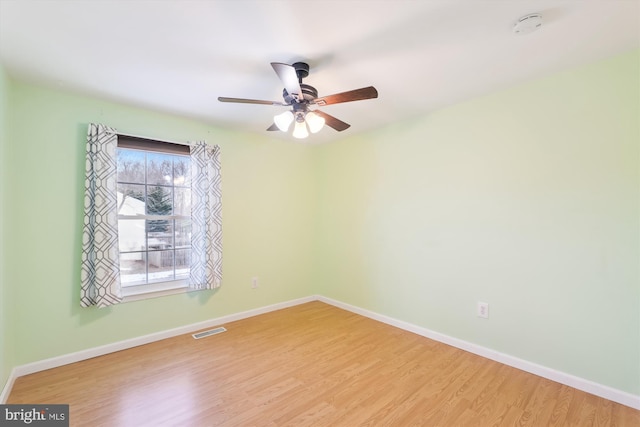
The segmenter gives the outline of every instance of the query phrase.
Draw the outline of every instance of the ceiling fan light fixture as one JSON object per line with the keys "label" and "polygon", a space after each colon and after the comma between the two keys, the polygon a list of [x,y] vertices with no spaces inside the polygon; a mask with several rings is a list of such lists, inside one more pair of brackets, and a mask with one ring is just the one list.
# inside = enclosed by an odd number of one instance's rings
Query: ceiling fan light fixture
{"label": "ceiling fan light fixture", "polygon": [[284,111],[286,112],[274,116],[274,122],[280,131],[287,132],[291,123],[292,123],[294,119],[294,114],[290,111]]}
{"label": "ceiling fan light fixture", "polygon": [[301,139],[307,138],[309,134],[305,121],[298,121],[296,120],[295,126],[292,135],[294,138]]}
{"label": "ceiling fan light fixture", "polygon": [[325,119],[322,117],[311,111],[306,114],[305,120],[308,126],[311,133],[316,133],[320,131],[323,127],[325,123]]}

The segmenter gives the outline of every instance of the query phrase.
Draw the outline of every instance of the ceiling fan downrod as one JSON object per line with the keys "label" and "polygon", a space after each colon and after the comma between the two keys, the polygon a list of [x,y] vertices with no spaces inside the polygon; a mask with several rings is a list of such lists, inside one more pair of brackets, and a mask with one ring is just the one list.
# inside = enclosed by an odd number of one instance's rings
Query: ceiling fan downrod
{"label": "ceiling fan downrod", "polygon": [[296,62],[292,64],[292,66],[295,70],[300,84],[302,83],[302,79],[308,77],[310,68],[308,64],[303,62]]}

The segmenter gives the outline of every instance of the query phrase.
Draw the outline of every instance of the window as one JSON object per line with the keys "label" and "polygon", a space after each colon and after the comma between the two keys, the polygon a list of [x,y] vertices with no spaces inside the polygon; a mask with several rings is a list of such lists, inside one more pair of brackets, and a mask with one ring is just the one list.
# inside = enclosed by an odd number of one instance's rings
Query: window
{"label": "window", "polygon": [[191,161],[189,155],[189,147],[180,145],[130,137],[118,136],[117,165],[118,244],[120,263],[120,278],[122,293],[124,297],[166,290],[186,288],[190,272],[191,242]]}
{"label": "window", "polygon": [[149,139],[122,135],[112,128],[101,124],[90,123],[87,132],[80,283],[80,306],[85,307],[107,307],[121,302],[179,292],[216,289],[222,285],[222,223],[220,147],[199,141],[186,145],[154,141]]}

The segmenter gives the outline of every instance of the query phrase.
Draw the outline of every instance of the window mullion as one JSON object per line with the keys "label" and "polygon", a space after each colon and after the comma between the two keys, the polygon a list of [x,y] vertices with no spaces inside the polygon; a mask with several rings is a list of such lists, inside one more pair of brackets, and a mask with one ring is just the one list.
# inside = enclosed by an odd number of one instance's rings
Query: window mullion
{"label": "window mullion", "polygon": [[[148,285],[149,281],[149,247],[148,224],[147,220],[145,218],[145,281]],[[147,151],[144,154],[144,181],[145,197],[145,201],[144,212],[146,217],[148,211],[148,180],[147,173],[148,175],[147,164],[148,161],[147,156]]]}
{"label": "window mullion", "polygon": [[118,219],[133,220],[140,220],[144,219],[149,220],[178,220],[182,219],[187,220],[191,218],[190,216],[180,215],[118,215]]}

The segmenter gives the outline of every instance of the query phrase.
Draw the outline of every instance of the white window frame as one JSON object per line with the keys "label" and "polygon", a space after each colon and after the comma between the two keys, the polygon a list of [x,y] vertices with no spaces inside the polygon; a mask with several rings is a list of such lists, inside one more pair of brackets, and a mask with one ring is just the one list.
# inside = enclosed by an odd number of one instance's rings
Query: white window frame
{"label": "white window frame", "polygon": [[[188,291],[188,279],[183,278],[174,280],[161,281],[144,284],[129,286],[121,286],[122,303],[135,301],[170,295],[185,293]],[[189,147],[187,144],[165,141],[118,133],[118,148],[132,149],[149,152],[176,155],[188,155]],[[123,215],[118,215],[118,220],[123,219],[142,219],[149,220],[159,219],[164,220],[169,219],[183,219],[188,217],[175,215],[162,216],[146,215],[139,216]],[[148,253],[148,247],[145,253]],[[146,259],[148,263],[148,255]]]}

